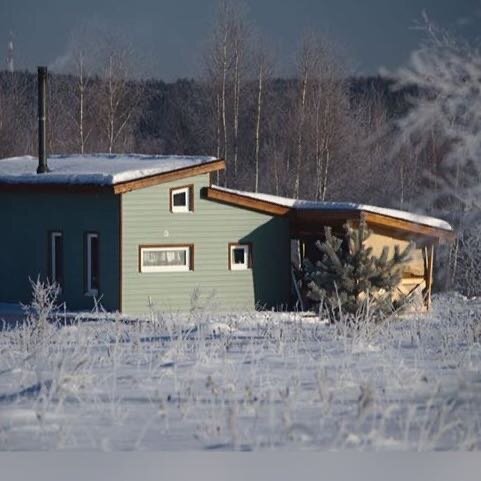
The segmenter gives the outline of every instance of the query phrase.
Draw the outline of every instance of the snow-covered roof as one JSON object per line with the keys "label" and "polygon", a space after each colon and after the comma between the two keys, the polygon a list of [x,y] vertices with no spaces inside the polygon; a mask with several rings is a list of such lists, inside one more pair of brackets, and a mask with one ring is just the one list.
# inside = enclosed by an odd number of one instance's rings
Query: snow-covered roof
{"label": "snow-covered roof", "polygon": [[390,217],[449,231],[453,231],[452,226],[444,220],[428,216],[395,209],[385,208],[364,204],[348,202],[337,202],[317,201],[303,200],[283,197],[261,193],[256,193],[231,189],[213,185],[212,188],[216,190],[246,197],[276,205],[293,209],[300,210],[335,211],[359,211],[372,213]]}
{"label": "snow-covered roof", "polygon": [[37,157],[27,156],[0,159],[0,183],[17,184],[80,184],[113,185],[191,167],[195,167],[204,164],[215,161],[215,157],[199,156],[147,155],[133,154],[89,154],[87,155],[53,155],[48,158],[48,165],[50,172],[39,175],[36,172],[38,161]]}

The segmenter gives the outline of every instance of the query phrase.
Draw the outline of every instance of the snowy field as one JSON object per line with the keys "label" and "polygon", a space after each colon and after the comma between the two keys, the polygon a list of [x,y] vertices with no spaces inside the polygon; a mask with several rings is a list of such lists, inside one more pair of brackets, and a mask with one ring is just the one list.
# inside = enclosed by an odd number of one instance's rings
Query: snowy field
{"label": "snowy field", "polygon": [[188,315],[157,315],[150,322],[126,322],[117,320],[73,321],[68,326],[5,328],[0,333],[0,450],[260,450],[283,449],[430,450],[468,450],[481,448],[481,302],[454,295],[436,297],[430,315],[394,320],[380,327],[365,326],[354,332],[294,314],[260,313],[237,315],[213,315],[200,309]]}

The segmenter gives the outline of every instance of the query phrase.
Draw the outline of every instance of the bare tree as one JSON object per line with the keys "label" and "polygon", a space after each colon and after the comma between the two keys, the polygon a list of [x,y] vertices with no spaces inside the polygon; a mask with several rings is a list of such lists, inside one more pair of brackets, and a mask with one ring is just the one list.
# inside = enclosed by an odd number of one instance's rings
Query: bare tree
{"label": "bare tree", "polygon": [[297,94],[295,103],[292,109],[294,130],[296,133],[294,154],[295,162],[292,195],[297,198],[301,195],[320,200],[326,200],[331,173],[334,164],[345,163],[349,156],[349,148],[353,148],[351,122],[352,116],[347,79],[347,68],[341,51],[327,36],[313,33],[304,36],[297,58]]}
{"label": "bare tree", "polygon": [[245,8],[244,4],[238,3],[235,9],[232,10],[232,39],[233,61],[233,152],[234,178],[236,179],[238,175],[239,141],[239,125],[241,102],[241,95],[246,75],[249,69],[250,57],[251,28],[246,19]]}
{"label": "bare tree", "polygon": [[133,146],[133,132],[139,120],[141,112],[141,104],[145,97],[142,82],[132,82],[137,73],[136,55],[123,33],[117,31],[111,26],[90,22],[79,26],[72,34],[66,53],[54,63],[53,70],[67,75],[59,76],[53,79],[52,86],[55,91],[51,98],[52,112],[50,116],[53,130],[52,137],[60,140],[56,143],[62,151],[72,151],[82,153],[104,150],[110,153],[119,150],[126,150]]}
{"label": "bare tree", "polygon": [[[67,55],[64,62],[59,66],[58,70],[72,74],[76,78],[70,91],[70,96],[65,107],[74,132],[74,139],[75,151],[84,154],[89,148],[89,141],[96,124],[95,120],[98,115],[94,98],[94,69],[97,61],[96,56],[93,52],[97,51],[97,40],[99,36],[99,30],[93,24],[83,24],[72,33]],[[94,149],[98,146],[93,145]]]}
{"label": "bare tree", "polygon": [[92,82],[87,65],[86,52],[83,50],[79,49],[75,55],[76,70],[78,75],[77,88],[77,103],[78,101],[77,115],[78,137],[80,154],[84,155],[87,143],[93,128],[93,124],[87,120],[90,112],[90,102]]}
{"label": "bare tree", "polygon": [[261,126],[263,122],[263,107],[265,95],[266,83],[268,83],[272,73],[272,61],[264,42],[259,40],[254,56],[255,69],[257,74],[256,89],[256,112],[255,135],[254,158],[255,165],[254,186],[254,191],[259,192],[260,174],[260,166],[261,136]]}
{"label": "bare tree", "polygon": [[98,94],[98,100],[107,152],[112,153],[119,150],[126,151],[133,144],[132,131],[140,118],[143,84],[139,82],[131,82],[134,75],[133,64],[133,51],[129,45],[123,45],[116,36],[110,36],[105,39],[104,47],[100,58],[103,66],[100,87]]}
{"label": "bare tree", "polygon": [[4,157],[16,155],[34,154],[36,149],[36,142],[35,144],[36,133],[35,129],[36,123],[36,101],[34,76],[23,72],[4,72],[0,74],[0,157]]}
{"label": "bare tree", "polygon": [[241,106],[241,97],[249,60],[249,46],[250,28],[246,19],[244,3],[228,0],[220,0],[218,7],[215,25],[205,56],[207,82],[211,89],[212,109],[215,114],[215,148],[218,158],[222,156],[228,165],[232,162],[234,180],[238,176],[239,153],[239,141]]}
{"label": "bare tree", "polygon": [[310,110],[311,120],[314,132],[314,158],[316,183],[315,188],[315,200],[326,200],[331,161],[344,138],[347,131],[346,127],[349,123],[349,99],[347,87],[347,72],[341,56],[326,36],[318,36],[315,40],[315,54],[316,58],[312,70],[312,104]]}
{"label": "bare tree", "polygon": [[212,87],[212,97],[214,102],[216,115],[216,145],[217,157],[223,157],[227,162],[229,154],[227,119],[227,99],[228,79],[232,64],[232,36],[233,36],[231,19],[232,11],[231,2],[222,0],[218,4],[218,10],[212,37],[205,55],[205,60],[207,72],[207,83]]}
{"label": "bare tree", "polygon": [[316,56],[315,52],[316,48],[314,39],[312,35],[304,36],[298,55],[297,60],[299,88],[298,97],[297,116],[296,163],[295,178],[293,190],[293,197],[299,198],[301,175],[303,165],[305,134],[305,124],[307,109],[307,98],[308,90],[313,72],[316,68]]}

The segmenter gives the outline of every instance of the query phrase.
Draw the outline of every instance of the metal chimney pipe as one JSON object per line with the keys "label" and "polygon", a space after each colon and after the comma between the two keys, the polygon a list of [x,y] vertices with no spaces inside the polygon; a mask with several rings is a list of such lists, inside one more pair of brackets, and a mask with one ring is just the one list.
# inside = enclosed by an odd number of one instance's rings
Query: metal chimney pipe
{"label": "metal chimney pipe", "polygon": [[39,66],[38,69],[38,141],[38,163],[37,174],[49,172],[47,161],[47,67]]}

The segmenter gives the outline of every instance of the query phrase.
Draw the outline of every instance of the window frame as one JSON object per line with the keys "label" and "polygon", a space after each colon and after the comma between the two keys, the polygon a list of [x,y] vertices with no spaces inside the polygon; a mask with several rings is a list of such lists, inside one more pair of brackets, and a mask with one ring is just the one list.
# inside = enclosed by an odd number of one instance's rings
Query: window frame
{"label": "window frame", "polygon": [[[50,283],[56,283],[62,290],[64,283],[64,238],[63,231],[59,230],[52,230],[48,232],[48,278]],[[57,279],[57,266],[58,260],[56,254],[56,244],[55,239],[57,239],[60,238],[62,243],[61,252],[61,257],[60,262],[61,268],[60,279]]]}
{"label": "window frame", "polygon": [[[247,271],[252,269],[253,261],[253,251],[251,242],[240,242],[235,243],[228,243],[228,269],[231,271]],[[242,264],[237,264],[233,262],[233,253],[236,248],[243,248],[247,256],[247,261]]]}
{"label": "window frame", "polygon": [[[194,185],[192,184],[186,185],[173,187],[169,189],[169,209],[171,213],[179,214],[186,213],[190,213],[194,212]],[[185,206],[174,206],[174,202],[173,200],[174,194],[186,192],[186,201],[187,201]]]}
{"label": "window frame", "polygon": [[[180,273],[189,272],[194,270],[194,244],[155,244],[153,245],[138,245],[138,272],[142,274],[169,273]],[[143,253],[146,251],[182,251],[183,249],[186,253],[186,265],[180,266],[147,266],[147,268],[143,266]]]}
{"label": "window frame", "polygon": [[[100,289],[100,236],[98,232],[90,231],[85,233],[84,242],[84,285],[85,295],[88,296],[94,297],[98,296]],[[92,285],[92,251],[90,239],[97,238],[97,276],[97,286],[94,288]]]}

